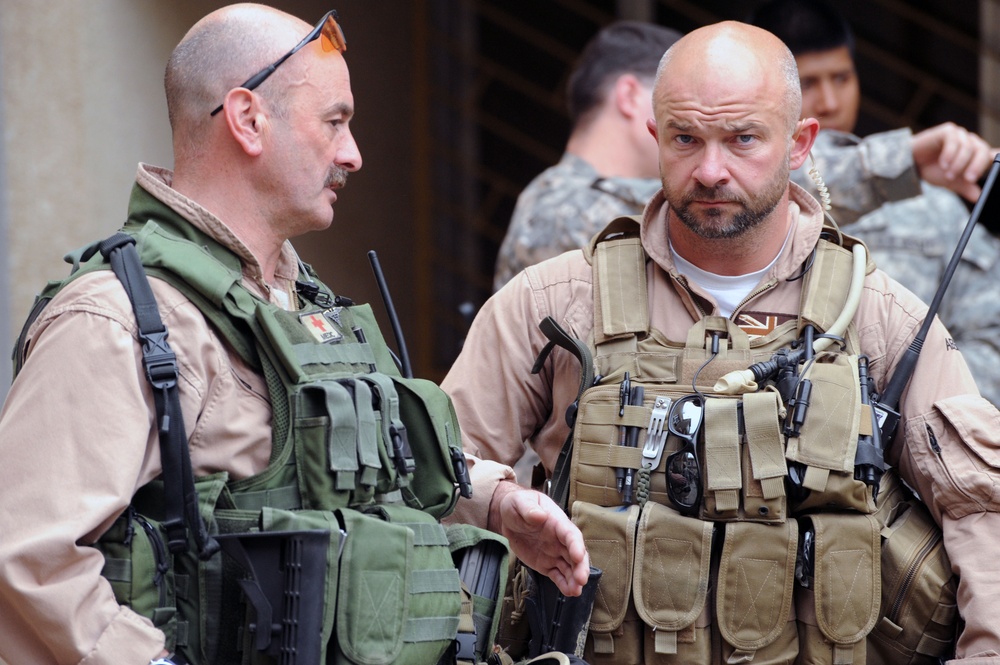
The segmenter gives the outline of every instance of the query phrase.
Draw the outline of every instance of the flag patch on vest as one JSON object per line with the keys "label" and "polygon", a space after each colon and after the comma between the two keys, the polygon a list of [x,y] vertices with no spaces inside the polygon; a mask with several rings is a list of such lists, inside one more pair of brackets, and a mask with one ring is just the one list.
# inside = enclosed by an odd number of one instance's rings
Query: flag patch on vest
{"label": "flag patch on vest", "polygon": [[305,314],[299,315],[299,320],[318,342],[323,343],[335,342],[341,339],[342,335],[324,315],[324,313],[316,311]]}
{"label": "flag patch on vest", "polygon": [[741,312],[736,319],[736,323],[740,329],[744,331],[751,339],[764,336],[772,332],[779,326],[787,321],[794,319],[796,317],[790,315],[758,312]]}

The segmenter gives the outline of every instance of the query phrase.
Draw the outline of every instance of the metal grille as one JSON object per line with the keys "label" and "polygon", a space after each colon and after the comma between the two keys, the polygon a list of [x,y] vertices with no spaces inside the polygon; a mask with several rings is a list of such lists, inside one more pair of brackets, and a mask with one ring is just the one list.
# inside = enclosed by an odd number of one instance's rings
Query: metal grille
{"label": "metal grille", "polygon": [[[424,109],[418,114],[428,140],[418,143],[421,234],[418,249],[420,319],[417,338],[418,362],[422,375],[441,379],[459,351],[472,315],[489,298],[495,258],[518,194],[531,178],[558,160],[569,131],[564,105],[565,80],[576,54],[599,28],[618,17],[644,18],[684,31],[724,19],[742,20],[757,3],[717,0],[431,0],[422,6],[426,20],[416,46],[426,78],[419,87]],[[980,112],[978,97],[978,0],[952,0],[948,4],[929,0],[843,0],[837,4],[854,27],[863,98],[858,130],[862,134],[909,125],[918,130],[949,119],[976,131]]]}

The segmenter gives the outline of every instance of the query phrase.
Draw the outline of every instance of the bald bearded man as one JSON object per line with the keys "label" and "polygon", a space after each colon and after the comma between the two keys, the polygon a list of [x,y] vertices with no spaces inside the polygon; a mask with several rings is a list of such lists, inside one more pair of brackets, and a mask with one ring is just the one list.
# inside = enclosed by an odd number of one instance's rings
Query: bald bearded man
{"label": "bald bearded man", "polygon": [[[854,453],[863,423],[858,373],[861,356],[877,391],[882,391],[927,311],[926,305],[881,271],[859,272],[860,301],[843,330],[818,310],[842,311],[851,271],[821,272],[828,259],[850,263],[850,251],[821,237],[824,216],[815,199],[789,181],[789,172],[803,164],[820,128],[815,119],[800,119],[801,93],[794,57],[776,37],[753,26],[729,21],[697,30],[678,41],[662,58],[653,89],[654,118],[648,128],[657,141],[662,185],[639,220],[614,223],[594,245],[530,266],[483,306],[443,386],[454,398],[475,488],[474,499],[459,506],[458,517],[502,532],[525,563],[552,578],[566,595],[579,593],[591,562],[605,570],[587,637],[586,659],[592,663],[657,662],[658,653],[685,663],[748,662],[861,662],[878,612],[878,533],[874,487],[854,478]],[[965,625],[955,656],[977,663],[1000,662],[1000,624],[993,609],[1000,602],[991,555],[999,528],[996,467],[975,461],[997,450],[1000,413],[978,393],[961,353],[948,344],[948,331],[935,320],[900,406],[902,426],[885,459],[919,495],[941,529],[952,567],[960,576],[957,601]],[[769,385],[734,400],[714,391],[723,373],[804,345],[825,352],[796,369],[815,389],[803,433],[779,434],[792,405]],[[580,361],[558,345],[536,374],[531,369],[550,341],[538,325],[548,317],[591,348],[596,386],[581,385]],[[517,485],[510,467],[522,454],[522,441],[529,441],[558,490],[552,498]],[[799,531],[824,544],[822,591],[793,582]],[[635,472],[640,489],[630,500],[616,488],[615,468]],[[853,386],[839,403],[818,373],[833,372]],[[618,445],[631,429],[640,433],[633,452]],[[826,519],[845,524],[846,538],[831,537]],[[567,462],[560,461],[571,426],[577,426]],[[829,331],[837,341],[813,346],[813,337]],[[853,573],[832,566],[854,560]],[[628,385],[645,387],[641,402]],[[799,604],[816,593],[812,611]],[[850,608],[829,620],[830,607]]]}

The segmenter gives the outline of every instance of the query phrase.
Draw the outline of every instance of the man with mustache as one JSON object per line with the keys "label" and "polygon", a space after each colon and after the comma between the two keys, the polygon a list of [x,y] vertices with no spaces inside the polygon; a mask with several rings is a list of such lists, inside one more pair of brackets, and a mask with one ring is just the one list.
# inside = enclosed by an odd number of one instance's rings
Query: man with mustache
{"label": "man with mustache", "polygon": [[[306,271],[289,239],[331,226],[336,201],[350,174],[361,169],[362,159],[350,127],[355,110],[342,33],[332,12],[316,28],[289,14],[262,5],[235,4],[213,12],[194,25],[173,52],[166,67],[165,88],[173,139],[174,170],[140,163],[131,196],[126,230],[137,235],[140,253],[158,237],[169,245],[196,248],[173,266],[187,277],[161,273],[149,280],[176,359],[184,441],[195,477],[214,475],[239,483],[268,469],[277,419],[272,420],[272,393],[251,348],[235,348],[226,334],[227,287],[250,307],[305,313],[315,277]],[[135,492],[161,475],[160,429],[180,426],[176,413],[170,423],[157,418],[158,392],[148,382],[131,302],[115,274],[106,269],[89,272],[65,286],[26,329],[18,361],[21,367],[0,414],[0,486],[3,490],[0,534],[0,658],[10,663],[144,665],[167,655],[164,631],[119,602],[101,575],[104,559],[92,545],[129,505]],[[192,647],[186,658],[196,658],[197,618],[187,617],[196,632],[171,632],[169,646]],[[191,287],[200,274],[219,274],[219,264],[227,267],[213,288]],[[333,337],[334,323],[318,315],[307,322]],[[203,639],[212,640],[224,626],[215,625]],[[142,530],[134,525],[129,542],[142,538]]]}
{"label": "man with mustache", "polygon": [[[566,595],[580,594],[590,563],[603,569],[585,652],[588,663],[862,662],[872,629],[891,630],[891,619],[879,623],[879,525],[870,517],[876,506],[872,478],[854,476],[859,437],[875,426],[858,390],[863,379],[882,392],[927,312],[925,304],[883,272],[865,264],[862,247],[825,230],[819,202],[789,180],[790,171],[803,165],[820,129],[816,119],[800,117],[802,98],[794,56],[773,34],[747,24],[726,22],[694,30],[666,52],[657,71],[649,131],[657,142],[662,186],[640,218],[616,220],[584,250],[571,251],[528,268],[486,302],[473,323],[460,355],[442,385],[454,399],[475,488],[473,499],[460,505],[456,516],[503,533],[528,566],[552,578]],[[1000,413],[978,393],[968,367],[936,318],[901,401],[899,430],[884,460],[915,490],[941,529],[952,570],[960,576],[955,602],[939,608],[943,625],[965,620],[955,648],[956,661],[1000,663],[1000,637],[993,555],[1000,519],[995,458]],[[802,389],[786,398],[773,378],[728,391],[721,379],[775,354],[775,368],[797,348],[804,362],[788,360]],[[523,452],[522,441],[530,442],[552,482],[552,496],[520,487],[510,469]],[[629,500],[616,486],[615,470],[635,470],[639,488]],[[545,333],[544,320],[587,344],[592,359],[567,340]],[[796,549],[810,562],[812,543],[821,550],[805,575],[796,561]],[[633,450],[623,449],[629,429],[644,432]],[[933,649],[943,657],[951,644],[946,637]],[[645,388],[642,403],[630,401],[633,389]],[[773,321],[766,332],[746,322]],[[663,397],[694,410],[677,412]],[[858,298],[849,310],[848,283]],[[685,481],[695,467],[701,476]]]}

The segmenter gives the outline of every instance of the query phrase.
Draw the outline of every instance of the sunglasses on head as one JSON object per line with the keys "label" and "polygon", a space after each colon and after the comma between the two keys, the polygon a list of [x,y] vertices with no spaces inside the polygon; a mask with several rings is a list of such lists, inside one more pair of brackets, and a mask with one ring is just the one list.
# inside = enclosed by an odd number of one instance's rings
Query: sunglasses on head
{"label": "sunglasses on head", "polygon": [[[311,42],[319,38],[324,52],[330,52],[336,50],[343,54],[346,50],[346,40],[343,32],[337,21],[337,10],[331,10],[319,21],[308,35],[289,51],[272,64],[266,67],[248,79],[244,83],[237,87],[252,91],[261,84],[286,60]],[[209,114],[213,117],[224,108],[221,104]]]}

